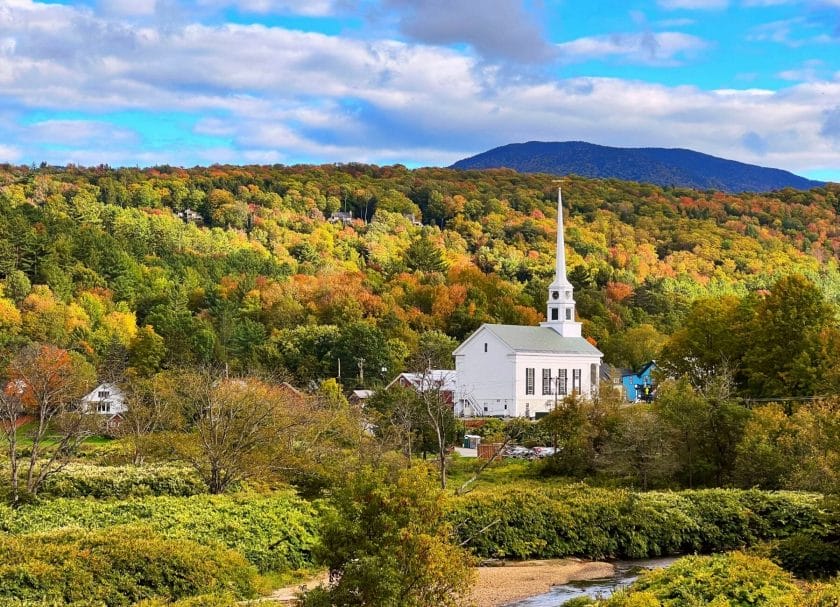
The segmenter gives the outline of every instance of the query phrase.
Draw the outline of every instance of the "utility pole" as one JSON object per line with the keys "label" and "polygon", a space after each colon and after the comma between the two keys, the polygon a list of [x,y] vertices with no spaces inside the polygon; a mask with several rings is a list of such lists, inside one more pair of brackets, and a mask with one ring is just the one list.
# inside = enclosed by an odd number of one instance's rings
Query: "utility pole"
{"label": "utility pole", "polygon": [[360,384],[364,385],[364,368],[365,360],[364,358],[360,358],[356,360],[358,365],[359,370],[359,374]]}

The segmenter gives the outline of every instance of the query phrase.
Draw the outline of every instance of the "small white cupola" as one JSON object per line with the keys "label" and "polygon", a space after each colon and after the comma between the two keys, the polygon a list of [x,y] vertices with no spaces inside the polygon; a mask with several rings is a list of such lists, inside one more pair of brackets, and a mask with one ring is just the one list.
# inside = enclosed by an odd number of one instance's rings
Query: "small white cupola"
{"label": "small white cupola", "polygon": [[547,321],[543,322],[540,326],[552,328],[564,337],[581,337],[581,324],[575,320],[575,304],[572,284],[567,280],[566,271],[562,199],[561,189],[558,185],[557,236],[557,243],[555,277],[548,288]]}

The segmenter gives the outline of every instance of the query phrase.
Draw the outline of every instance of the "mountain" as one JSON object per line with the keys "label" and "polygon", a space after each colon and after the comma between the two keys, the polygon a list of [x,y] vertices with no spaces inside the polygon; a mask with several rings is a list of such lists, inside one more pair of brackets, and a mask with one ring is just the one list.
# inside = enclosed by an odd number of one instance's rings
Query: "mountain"
{"label": "mountain", "polygon": [[651,183],[662,186],[678,186],[702,190],[713,189],[730,193],[745,192],[768,192],[788,187],[804,190],[825,185],[821,182],[807,179],[783,170],[756,166],[713,156],[686,149],[646,148],[617,148],[597,145],[581,141],[559,142],[531,142],[505,145],[456,162],[451,168],[466,169],[508,168],[527,173],[544,173],[560,175],[574,174],[592,178],[608,178]]}

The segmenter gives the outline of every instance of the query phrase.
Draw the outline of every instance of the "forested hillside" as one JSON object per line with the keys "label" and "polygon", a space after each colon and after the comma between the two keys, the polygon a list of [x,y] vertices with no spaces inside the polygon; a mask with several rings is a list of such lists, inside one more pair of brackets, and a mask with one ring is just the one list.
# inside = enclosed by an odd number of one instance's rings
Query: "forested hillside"
{"label": "forested hillside", "polygon": [[663,186],[715,189],[730,193],[749,192],[770,192],[788,187],[805,190],[822,186],[821,182],[813,181],[783,170],[752,165],[680,148],[620,148],[597,145],[581,141],[553,142],[530,141],[526,143],[508,144],[456,162],[451,168],[472,169],[507,168],[530,173],[571,174],[593,178],[611,178],[657,184]]}
{"label": "forested hillside", "polygon": [[[7,356],[26,341],[47,342],[80,352],[104,371],[131,367],[143,373],[191,363],[225,363],[239,370],[267,369],[300,383],[336,375],[340,358],[347,384],[355,383],[359,359],[365,359],[365,381],[372,384],[408,366],[419,349],[438,351],[440,364],[447,364],[447,351],[483,322],[534,324],[542,320],[546,287],[553,272],[557,186],[549,175],[525,175],[505,170],[479,172],[358,165],[333,166],[106,169],[0,167],[0,344]],[[710,296],[759,297],[782,276],[797,273],[811,280],[834,307],[840,300],[840,185],[805,191],[784,190],[765,196],[665,188],[619,181],[572,178],[565,182],[568,260],[585,333],[617,364],[633,364],[628,330],[656,345],[680,328],[694,300]],[[358,219],[349,224],[327,221],[332,213],[346,208]],[[187,222],[176,214],[189,208],[202,218]]]}

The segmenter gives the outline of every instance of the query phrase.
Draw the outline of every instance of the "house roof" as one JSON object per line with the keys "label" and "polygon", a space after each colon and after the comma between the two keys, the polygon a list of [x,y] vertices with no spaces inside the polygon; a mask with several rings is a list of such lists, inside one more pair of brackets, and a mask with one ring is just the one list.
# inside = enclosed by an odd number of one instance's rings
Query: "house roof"
{"label": "house roof", "polygon": [[98,394],[101,391],[107,391],[110,393],[109,400],[118,399],[122,399],[124,395],[121,389],[116,384],[109,382],[102,382],[80,400],[87,402],[96,402],[101,400]]}
{"label": "house roof", "polygon": [[577,354],[597,356],[602,356],[601,352],[583,337],[563,337],[552,328],[528,326],[492,324],[482,325],[512,349],[518,352],[545,352],[569,354]]}
{"label": "house roof", "polygon": [[356,399],[363,400],[370,398],[374,395],[374,391],[366,389],[357,389],[352,391],[351,397]]}
{"label": "house roof", "polygon": [[385,387],[389,388],[401,379],[405,380],[415,388],[424,391],[430,388],[438,389],[442,391],[454,391],[457,385],[456,376],[456,370],[431,369],[423,373],[402,373]]}
{"label": "house roof", "polygon": [[645,375],[648,371],[654,368],[656,364],[655,361],[650,361],[641,367],[641,368],[638,372],[634,372],[632,369],[628,369],[622,374],[622,378],[627,377],[641,377]]}
{"label": "house roof", "polygon": [[602,364],[600,368],[600,379],[608,381],[619,380],[629,374],[632,374],[632,370],[627,368],[621,368],[606,364]]}

